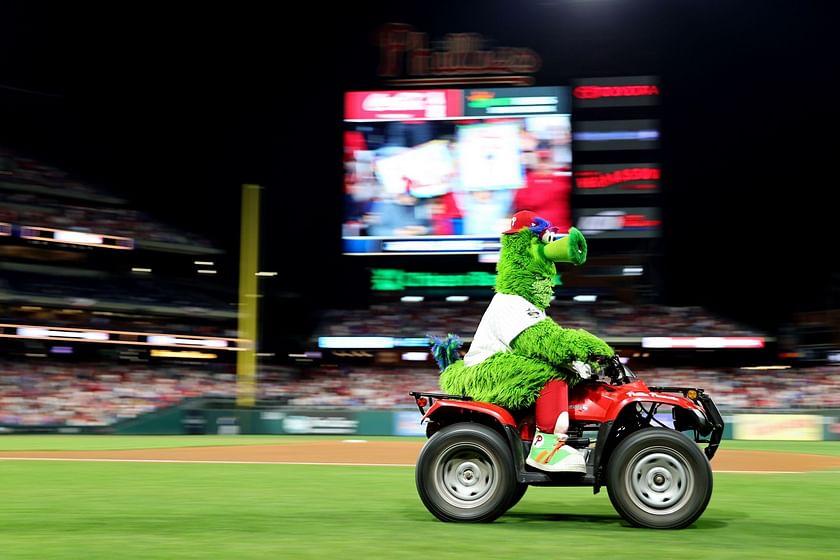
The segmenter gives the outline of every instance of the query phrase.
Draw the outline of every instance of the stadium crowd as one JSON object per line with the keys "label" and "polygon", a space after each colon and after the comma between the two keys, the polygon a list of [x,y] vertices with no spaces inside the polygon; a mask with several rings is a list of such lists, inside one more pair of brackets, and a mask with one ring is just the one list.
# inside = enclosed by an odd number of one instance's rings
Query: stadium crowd
{"label": "stadium crowd", "polygon": [[[546,313],[564,328],[581,328],[602,337],[643,336],[763,336],[760,332],[730,320],[715,316],[700,307],[677,307],[649,304],[630,305],[608,301],[583,304],[569,301],[554,300]],[[375,304],[367,308],[334,310],[325,313],[321,325],[316,331],[324,336],[367,336],[371,335],[415,337],[430,333],[442,335],[453,333],[464,338],[474,333],[487,306],[487,300],[454,304],[437,302],[433,305],[394,302]]]}
{"label": "stadium crowd", "polygon": [[[0,425],[38,426],[43,425],[102,426],[171,405],[189,397],[234,398],[236,381],[233,365],[220,364],[182,365],[156,365],[129,363],[93,364],[39,360],[2,360],[0,364]],[[414,401],[408,394],[411,390],[438,391],[438,371],[430,367],[368,366],[308,366],[297,367],[270,366],[261,368],[258,386],[258,399],[302,407],[385,409],[414,408]],[[740,369],[652,368],[637,372],[648,385],[695,386],[704,388],[724,412],[742,409],[805,409],[840,408],[840,366],[814,366],[771,371],[753,371]]]}
{"label": "stadium crowd", "polygon": [[[231,366],[213,364],[191,365],[155,365],[128,363],[73,363],[42,360],[0,360],[0,425],[36,426],[47,425],[104,426],[162,408],[192,397],[213,397],[226,398],[235,396],[236,374]],[[260,379],[261,400],[277,393],[274,388],[287,374],[284,368],[268,368],[262,372]]]}
{"label": "stadium crowd", "polygon": [[[687,368],[648,368],[636,373],[648,386],[687,386],[704,388],[722,410],[747,409],[773,409],[840,408],[840,366],[814,366],[781,370],[754,371],[730,368],[711,369]],[[437,370],[361,367],[336,370],[314,368],[304,372],[295,380],[285,384],[285,392],[291,396],[289,403],[293,405],[380,408],[414,407],[413,400],[406,394],[412,390],[438,391]]]}
{"label": "stadium crowd", "polygon": [[144,213],[126,206],[125,202],[73,178],[66,172],[0,148],[0,187],[2,191],[0,198],[0,222],[119,236],[140,240],[204,247],[210,247],[210,243],[195,234],[184,232],[157,222]]}
{"label": "stadium crowd", "polygon": [[89,308],[95,307],[105,309],[110,305],[118,304],[120,308],[132,307],[201,308],[204,312],[229,310],[235,294],[214,293],[197,282],[176,281],[156,276],[132,276],[103,273],[98,276],[59,276],[4,270],[0,282],[0,292],[15,296],[15,300],[25,302],[30,298],[55,298],[66,304]]}

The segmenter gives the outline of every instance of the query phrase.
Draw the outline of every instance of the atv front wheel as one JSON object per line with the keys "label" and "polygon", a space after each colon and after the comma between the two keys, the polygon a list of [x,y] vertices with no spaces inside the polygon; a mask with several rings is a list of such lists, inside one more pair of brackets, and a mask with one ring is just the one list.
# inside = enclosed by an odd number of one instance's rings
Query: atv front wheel
{"label": "atv front wheel", "polygon": [[679,432],[663,428],[646,428],[632,434],[619,444],[609,459],[606,478],[609,497],[616,511],[626,520],[635,526],[651,528],[684,528],[700,517],[710,500],[713,484],[711,468],[707,459],[694,442]]}
{"label": "atv front wheel", "polygon": [[511,497],[511,502],[508,504],[507,509],[511,509],[517,505],[521,500],[524,496],[528,488],[529,487],[527,483],[521,483],[517,482],[514,492]]}
{"label": "atv front wheel", "polygon": [[499,433],[483,425],[474,423],[459,423],[442,428],[426,442],[417,461],[416,484],[420,498],[428,510],[441,521],[478,522],[491,522],[507,511],[517,496],[517,483],[511,450],[509,446]]}

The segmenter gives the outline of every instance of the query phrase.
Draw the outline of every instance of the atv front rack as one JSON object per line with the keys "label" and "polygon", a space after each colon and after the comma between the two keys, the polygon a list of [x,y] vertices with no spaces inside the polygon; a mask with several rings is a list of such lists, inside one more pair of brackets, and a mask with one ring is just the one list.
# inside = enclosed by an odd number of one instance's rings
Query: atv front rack
{"label": "atv front rack", "polygon": [[711,432],[708,440],[698,440],[698,442],[710,444],[703,450],[709,460],[711,460],[715,454],[721,441],[724,429],[724,422],[720,413],[717,407],[710,396],[705,393],[703,389],[694,387],[683,387],[657,386],[648,388],[653,392],[666,392],[681,393],[687,398],[701,405],[705,413],[711,428]]}

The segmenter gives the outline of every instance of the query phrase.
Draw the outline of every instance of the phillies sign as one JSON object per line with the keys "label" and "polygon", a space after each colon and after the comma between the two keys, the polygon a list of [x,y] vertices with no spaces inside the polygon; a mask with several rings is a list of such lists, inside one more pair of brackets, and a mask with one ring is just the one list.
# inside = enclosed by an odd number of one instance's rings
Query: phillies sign
{"label": "phillies sign", "polygon": [[532,49],[512,47],[491,47],[479,33],[453,33],[438,41],[430,40],[427,33],[415,30],[408,24],[392,23],[382,27],[379,34],[380,61],[378,74],[393,84],[412,85],[469,84],[502,83],[520,85],[531,85],[534,80],[532,75],[541,67],[541,59]]}

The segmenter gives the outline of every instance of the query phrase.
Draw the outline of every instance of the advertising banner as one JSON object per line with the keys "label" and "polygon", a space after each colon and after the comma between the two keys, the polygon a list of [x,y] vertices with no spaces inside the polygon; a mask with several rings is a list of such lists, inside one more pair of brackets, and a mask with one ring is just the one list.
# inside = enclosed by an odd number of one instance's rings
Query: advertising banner
{"label": "advertising banner", "polygon": [[283,431],[288,434],[356,434],[359,423],[353,412],[314,410],[293,410],[288,412],[282,421]]}
{"label": "advertising banner", "polygon": [[832,416],[823,417],[824,429],[823,439],[827,441],[840,441],[840,417]]}
{"label": "advertising banner", "polygon": [[583,195],[613,194],[647,194],[659,192],[660,188],[660,169],[658,164],[648,163],[640,163],[636,164],[615,164],[585,165],[575,166],[574,177],[575,193]]}
{"label": "advertising banner", "polygon": [[734,422],[733,435],[735,440],[776,440],[799,441],[821,441],[823,436],[823,417],[818,415],[788,414],[734,414]]}
{"label": "advertising banner", "polygon": [[425,436],[426,432],[426,425],[420,423],[421,416],[419,411],[406,411],[394,412],[393,417],[394,424],[393,431],[393,435],[404,436]]}
{"label": "advertising banner", "polygon": [[465,92],[465,116],[497,117],[514,115],[523,116],[538,114],[570,114],[570,107],[568,89],[564,87],[526,87],[524,88],[492,88],[470,89]]}
{"label": "advertising banner", "polygon": [[396,120],[419,119],[438,119],[462,115],[462,92],[458,90],[394,90],[386,91],[347,92],[345,96],[345,120]]}
{"label": "advertising banner", "polygon": [[575,108],[579,109],[594,108],[647,106],[658,105],[660,101],[660,91],[657,76],[625,76],[621,77],[606,77],[574,80],[572,93]]}
{"label": "advertising banner", "polygon": [[654,238],[659,236],[661,223],[660,209],[655,207],[631,207],[627,208],[581,208],[576,211],[575,225],[589,238]]}
{"label": "advertising banner", "polygon": [[574,124],[573,138],[575,150],[584,151],[608,151],[654,149],[659,146],[660,126],[659,121],[650,119],[626,120],[580,121]]}

